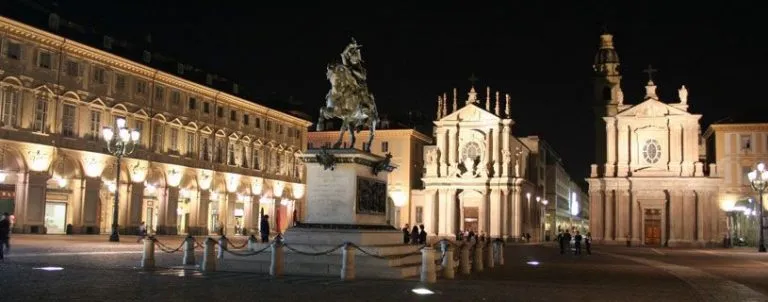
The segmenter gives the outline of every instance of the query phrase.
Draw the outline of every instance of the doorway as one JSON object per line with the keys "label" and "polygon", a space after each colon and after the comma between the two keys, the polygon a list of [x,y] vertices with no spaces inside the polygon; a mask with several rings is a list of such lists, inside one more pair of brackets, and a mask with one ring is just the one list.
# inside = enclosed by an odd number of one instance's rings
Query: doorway
{"label": "doorway", "polygon": [[478,228],[479,208],[477,207],[464,207],[463,210],[464,213],[463,230],[468,231],[473,231],[474,233],[479,234]]}
{"label": "doorway", "polygon": [[158,210],[155,204],[154,200],[145,200],[146,204],[145,213],[145,221],[148,234],[155,234],[157,229],[158,217]]}
{"label": "doorway", "polygon": [[662,224],[661,209],[645,209],[644,214],[645,217],[644,222],[644,244],[650,246],[661,246],[661,230]]}
{"label": "doorway", "polygon": [[66,234],[66,210],[67,204],[63,202],[52,202],[48,201],[50,202],[46,202],[45,215],[45,226],[47,234]]}

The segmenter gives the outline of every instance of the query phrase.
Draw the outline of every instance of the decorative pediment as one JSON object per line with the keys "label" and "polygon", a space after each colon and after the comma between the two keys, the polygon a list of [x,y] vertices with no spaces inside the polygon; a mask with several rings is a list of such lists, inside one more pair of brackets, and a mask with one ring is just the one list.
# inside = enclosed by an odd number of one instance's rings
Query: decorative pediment
{"label": "decorative pediment", "polygon": [[50,88],[45,85],[41,85],[33,89],[32,90],[36,93],[41,93],[50,95],[54,95],[54,93]]}
{"label": "decorative pediment", "polygon": [[153,116],[152,119],[157,120],[164,121],[162,122],[167,122],[167,118],[162,114],[157,114]]}
{"label": "decorative pediment", "polygon": [[202,129],[200,129],[201,132],[207,134],[211,134],[213,132],[211,128],[209,126],[206,126],[202,127]]}
{"label": "decorative pediment", "polygon": [[112,109],[112,113],[113,112],[127,113],[128,111],[126,107],[122,104],[116,104],[110,109]]}
{"label": "decorative pediment", "polygon": [[244,134],[241,138],[241,140],[247,143],[250,143],[251,142],[251,138],[249,136],[245,135]]}
{"label": "decorative pediment", "polygon": [[134,113],[135,116],[143,117],[148,118],[150,118],[149,117],[148,113],[144,110],[142,109],[140,109],[135,112]]}
{"label": "decorative pediment", "polygon": [[222,130],[220,129],[216,131],[215,135],[218,137],[225,137],[227,136],[225,132]]}
{"label": "decorative pediment", "polygon": [[169,123],[175,126],[182,127],[183,127],[183,123],[181,122],[179,118],[176,118],[174,119]]}
{"label": "decorative pediment", "polygon": [[191,130],[196,131],[199,129],[198,125],[194,122],[189,122],[186,126],[186,128]]}
{"label": "decorative pediment", "polygon": [[99,98],[98,97],[93,100],[89,102],[89,105],[95,107],[100,107],[105,108],[107,107],[103,101]]}
{"label": "decorative pediment", "polygon": [[474,122],[478,121],[489,122],[499,122],[501,119],[497,116],[479,107],[473,103],[471,103],[466,105],[460,109],[440,119],[440,121],[465,121]]}
{"label": "decorative pediment", "polygon": [[263,145],[264,143],[261,139],[257,139],[253,141],[255,142],[254,143],[257,145]]}
{"label": "decorative pediment", "polygon": [[79,95],[75,92],[71,91],[67,91],[61,96],[65,99],[69,99],[75,101],[80,101],[81,99]]}
{"label": "decorative pediment", "polygon": [[229,135],[229,139],[234,140],[238,140],[240,138],[237,134],[237,133],[234,132]]}
{"label": "decorative pediment", "polygon": [[619,117],[659,117],[679,115],[691,115],[688,112],[674,107],[654,99],[649,99],[641,103],[626,109],[618,114]]}
{"label": "decorative pediment", "polygon": [[19,86],[23,86],[21,80],[16,77],[11,76],[7,76],[9,77],[6,77],[1,81],[0,82],[6,83]]}

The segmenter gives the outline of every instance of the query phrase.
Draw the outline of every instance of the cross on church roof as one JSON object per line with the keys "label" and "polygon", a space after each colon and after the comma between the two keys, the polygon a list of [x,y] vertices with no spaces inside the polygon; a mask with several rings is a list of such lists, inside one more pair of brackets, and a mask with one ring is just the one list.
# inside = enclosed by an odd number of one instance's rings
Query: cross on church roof
{"label": "cross on church roof", "polygon": [[648,74],[649,78],[649,82],[653,82],[652,77],[652,75],[653,73],[659,71],[657,70],[652,68],[651,64],[649,64],[647,69],[644,69],[643,72]]}
{"label": "cross on church roof", "polygon": [[468,79],[471,83],[473,87],[474,85],[478,80],[478,79],[473,72],[470,77]]}

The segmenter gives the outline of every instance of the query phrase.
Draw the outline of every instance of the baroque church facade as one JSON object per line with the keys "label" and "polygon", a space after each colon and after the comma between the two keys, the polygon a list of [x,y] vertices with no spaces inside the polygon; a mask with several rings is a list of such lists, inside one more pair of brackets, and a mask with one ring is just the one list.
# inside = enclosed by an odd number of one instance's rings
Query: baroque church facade
{"label": "baroque church facade", "polygon": [[711,246],[719,243],[726,231],[725,217],[718,205],[718,187],[720,183],[714,163],[705,168],[699,157],[700,115],[689,112],[687,87],[683,86],[679,89],[677,102],[665,101],[656,94],[656,86],[652,79],[653,68],[648,68],[649,77],[644,98],[635,104],[625,104],[619,69],[619,57],[613,45],[613,36],[608,33],[601,35],[600,48],[595,58],[595,99],[597,155],[588,178],[591,220],[590,229],[595,243],[655,246]]}
{"label": "baroque church facade", "polygon": [[463,106],[459,108],[455,89],[453,95],[452,110],[448,110],[449,102],[447,95],[438,98],[437,119],[435,123],[435,146],[424,146],[424,188],[417,203],[423,204],[425,229],[431,237],[453,237],[458,231],[469,231],[504,240],[519,240],[522,234],[528,233],[536,239],[542,230],[542,208],[531,196],[541,195],[544,191],[538,186],[531,166],[538,147],[535,143],[526,142],[530,138],[517,138],[511,133],[514,122],[510,117],[510,103],[509,94],[502,102],[497,91],[493,102],[487,89],[484,108],[473,86]]}

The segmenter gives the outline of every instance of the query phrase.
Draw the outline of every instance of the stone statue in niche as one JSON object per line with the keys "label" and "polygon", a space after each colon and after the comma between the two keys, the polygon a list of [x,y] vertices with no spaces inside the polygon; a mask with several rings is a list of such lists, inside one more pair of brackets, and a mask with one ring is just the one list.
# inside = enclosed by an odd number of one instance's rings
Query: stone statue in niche
{"label": "stone statue in niche", "polygon": [[520,162],[522,153],[522,149],[518,146],[517,148],[516,146],[515,159],[515,177],[520,177]]}
{"label": "stone statue in niche", "polygon": [[437,149],[435,148],[431,148],[433,149],[429,149],[426,153],[425,159],[425,163],[428,165],[430,165],[434,164],[437,158]]}
{"label": "stone statue in niche", "polygon": [[503,160],[502,158],[504,164],[508,164],[511,162],[511,158],[512,156],[510,151],[505,149],[503,151],[502,149],[502,154]]}
{"label": "stone statue in niche", "polygon": [[478,172],[476,160],[473,159],[469,157],[466,157],[462,163],[464,170],[461,174],[460,176],[463,177],[468,177],[477,176]]}
{"label": "stone statue in niche", "polygon": [[686,89],[685,85],[681,85],[683,86],[678,90],[678,94],[680,101],[681,104],[685,105],[687,104],[688,94],[687,87]]}
{"label": "stone statue in niche", "polygon": [[620,87],[619,89],[618,87],[616,95],[618,105],[623,105],[624,97],[623,92]]}

